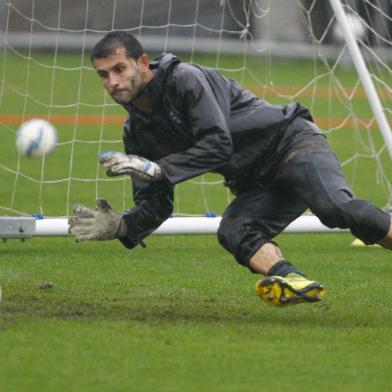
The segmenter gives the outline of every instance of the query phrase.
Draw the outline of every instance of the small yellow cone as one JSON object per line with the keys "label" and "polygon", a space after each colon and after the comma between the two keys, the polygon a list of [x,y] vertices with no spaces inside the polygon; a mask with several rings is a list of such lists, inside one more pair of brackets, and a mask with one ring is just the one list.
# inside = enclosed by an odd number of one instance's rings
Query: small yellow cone
{"label": "small yellow cone", "polygon": [[367,245],[362,241],[359,239],[355,239],[351,244],[351,246],[360,247],[376,247],[380,248],[381,246],[377,244],[371,245]]}

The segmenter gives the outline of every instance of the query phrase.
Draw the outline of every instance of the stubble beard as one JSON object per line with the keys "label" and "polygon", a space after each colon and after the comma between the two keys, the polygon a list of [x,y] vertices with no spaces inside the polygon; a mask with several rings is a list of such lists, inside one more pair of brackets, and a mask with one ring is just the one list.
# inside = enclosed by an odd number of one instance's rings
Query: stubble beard
{"label": "stubble beard", "polygon": [[[120,97],[116,97],[116,96],[115,92],[111,95],[114,101],[119,104],[124,104],[132,102],[135,98],[139,97],[142,93],[144,88],[143,79],[141,74],[138,74],[131,79],[128,88],[124,90],[123,89],[124,93],[120,95]],[[125,94],[126,91],[127,94]]]}

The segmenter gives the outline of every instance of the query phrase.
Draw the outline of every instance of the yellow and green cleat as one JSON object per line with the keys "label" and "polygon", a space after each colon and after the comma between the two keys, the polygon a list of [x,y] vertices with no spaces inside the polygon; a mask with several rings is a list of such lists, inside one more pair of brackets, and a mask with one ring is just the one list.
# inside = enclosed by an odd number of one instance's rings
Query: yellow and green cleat
{"label": "yellow and green cleat", "polygon": [[270,276],[256,283],[256,290],[261,299],[271,305],[281,306],[292,305],[305,302],[311,303],[320,301],[324,295],[325,291],[322,285],[316,281],[311,281],[304,277],[300,276],[288,277],[274,276]]}

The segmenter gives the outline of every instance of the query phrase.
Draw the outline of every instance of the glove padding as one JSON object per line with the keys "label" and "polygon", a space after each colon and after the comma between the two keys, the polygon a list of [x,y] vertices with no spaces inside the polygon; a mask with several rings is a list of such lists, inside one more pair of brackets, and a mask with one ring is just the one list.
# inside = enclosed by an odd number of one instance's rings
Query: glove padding
{"label": "glove padding", "polygon": [[99,157],[99,161],[105,168],[108,176],[112,177],[126,174],[137,178],[147,182],[152,182],[161,179],[162,175],[159,165],[145,158],[135,155],[129,155],[119,152],[102,152]]}
{"label": "glove padding", "polygon": [[77,242],[81,241],[98,240],[109,240],[125,236],[126,232],[126,225],[119,214],[114,210],[105,199],[96,199],[96,209],[86,207],[86,206],[77,203],[73,208],[75,216],[68,219],[69,227],[69,232],[74,235]]}

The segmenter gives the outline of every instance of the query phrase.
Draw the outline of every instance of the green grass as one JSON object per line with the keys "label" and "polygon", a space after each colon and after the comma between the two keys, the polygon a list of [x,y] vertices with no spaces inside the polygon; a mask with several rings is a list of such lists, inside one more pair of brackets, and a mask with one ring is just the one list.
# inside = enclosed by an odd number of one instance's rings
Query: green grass
{"label": "green grass", "polygon": [[[351,248],[352,237],[347,234],[299,235],[285,234],[277,238],[286,256],[308,275],[325,283],[327,294],[323,303],[279,309],[261,303],[253,289],[257,278],[239,265],[217,243],[215,237],[152,237],[147,240],[147,249],[126,250],[119,242],[76,244],[70,238],[17,240],[0,243],[0,284],[4,290],[0,311],[0,392],[63,391],[254,391],[259,389],[301,391],[388,391],[392,382],[390,367],[390,334],[392,298],[389,291],[392,283],[390,252],[375,248]],[[109,181],[95,159],[99,151],[121,149],[121,126],[82,125],[76,121],[70,124],[56,124],[60,142],[54,154],[42,160],[18,157],[15,150],[15,135],[18,125],[0,121],[0,214],[43,212],[47,215],[69,215],[75,202],[92,205],[97,196],[105,197],[120,211],[132,204],[129,180]],[[87,61],[82,64],[78,56],[60,53],[53,69],[53,56],[34,52],[31,60],[12,55],[0,60],[0,116],[7,115],[124,115],[122,108],[105,104],[102,89]],[[263,59],[227,57],[199,56],[195,61],[203,65],[235,70],[222,72],[248,86],[269,86],[298,89],[326,70],[320,64],[276,62],[269,64]],[[175,212],[199,213],[208,210],[221,213],[231,198],[221,184],[201,186],[200,181],[221,181],[217,175],[209,175],[176,187]],[[391,198],[372,158],[358,156],[344,168],[357,195],[384,206]],[[345,160],[359,152],[368,154],[374,142],[377,150],[382,143],[376,129],[354,131],[349,125],[328,135],[340,159]],[[339,100],[339,92],[312,98],[310,89],[294,98],[311,108],[315,116],[344,118],[350,110]],[[338,81],[348,90],[356,84],[358,78],[352,69],[337,70]],[[358,95],[352,102],[355,112],[366,118],[371,115],[367,101]],[[260,90],[260,95],[275,103],[291,103],[292,96]],[[387,185],[391,183],[390,161],[384,151],[378,157],[387,179]],[[317,81],[317,88],[327,88],[332,81],[326,74]],[[391,76],[385,75],[387,85]]]}
{"label": "green grass", "polygon": [[348,247],[352,237],[344,234],[306,235],[280,235],[279,241],[287,256],[311,276],[322,281],[328,290],[323,303],[280,309],[261,303],[254,290],[255,276],[236,264],[228,253],[219,248],[214,237],[152,237],[147,242],[147,249],[126,250],[119,242],[78,244],[69,239],[34,239],[26,242],[10,241],[1,245],[0,278],[3,288],[3,301],[0,314],[0,382],[2,391],[152,391],[252,391],[261,387],[275,390],[283,388],[295,391],[329,391],[333,389],[356,392],[369,390],[388,391],[392,381],[390,370],[390,334],[392,297],[388,294],[392,283],[390,252],[381,249]]}

